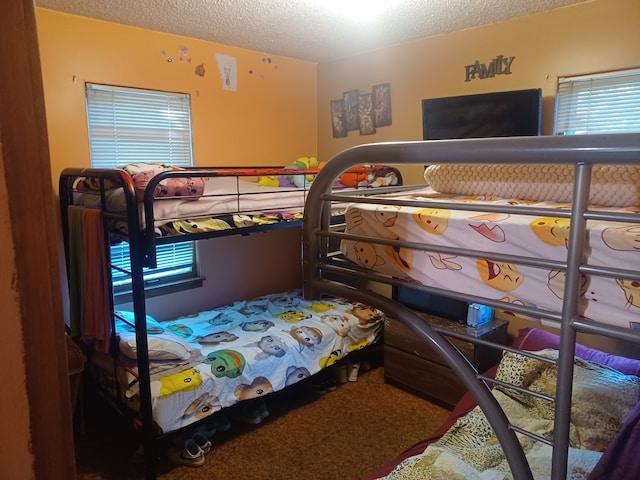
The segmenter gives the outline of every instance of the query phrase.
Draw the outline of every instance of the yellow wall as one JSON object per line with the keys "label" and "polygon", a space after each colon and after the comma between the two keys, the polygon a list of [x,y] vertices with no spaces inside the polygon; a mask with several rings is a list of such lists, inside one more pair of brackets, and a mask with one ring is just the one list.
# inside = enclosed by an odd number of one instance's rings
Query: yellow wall
{"label": "yellow wall", "polygon": [[[553,126],[553,110],[558,76],[582,74],[640,66],[640,2],[636,0],[597,0],[496,24],[423,39],[359,56],[318,66],[318,157],[326,160],[348,147],[363,143],[422,139],[421,99],[530,88],[543,88],[543,134],[551,134]],[[341,98],[344,91],[357,89],[362,93],[370,92],[372,84],[391,83],[392,109],[392,125],[378,128],[376,134],[361,136],[358,131],[350,131],[347,138],[333,139],[329,104],[331,100]],[[498,55],[515,56],[510,74],[465,82],[465,66],[476,61],[487,64]]]}
{"label": "yellow wall", "polygon": [[[316,155],[317,137],[316,64],[279,56],[66,14],[37,8],[37,22],[44,84],[53,178],[55,183],[61,169],[68,166],[90,166],[87,135],[84,84],[88,82],[188,93],[191,97],[194,156],[196,165],[287,165],[300,156]],[[237,59],[238,89],[234,92],[223,90],[215,54],[231,56]],[[204,77],[195,74],[195,67],[202,64],[205,71]]]}
{"label": "yellow wall", "polygon": [[[89,167],[90,163],[84,88],[85,82],[189,93],[191,98],[194,157],[196,165],[284,165],[292,163],[300,156],[316,156],[317,140],[316,64],[289,58],[66,14],[40,8],[36,11],[47,115],[53,184],[56,189],[59,172],[66,167]],[[148,303],[149,311],[163,319],[253,296],[298,287],[301,281],[299,246],[299,229],[266,236],[262,235],[199,243],[200,274],[206,279],[202,288],[156,298]],[[215,54],[235,57],[237,62],[238,91],[223,90]],[[284,250],[291,256],[279,260],[263,253]],[[203,64],[205,76],[196,75],[194,68]],[[221,267],[224,267],[225,283],[220,285]],[[254,272],[248,279],[246,272],[252,268]],[[257,257],[248,257],[246,252],[253,252]],[[249,258],[254,263],[246,265]]]}

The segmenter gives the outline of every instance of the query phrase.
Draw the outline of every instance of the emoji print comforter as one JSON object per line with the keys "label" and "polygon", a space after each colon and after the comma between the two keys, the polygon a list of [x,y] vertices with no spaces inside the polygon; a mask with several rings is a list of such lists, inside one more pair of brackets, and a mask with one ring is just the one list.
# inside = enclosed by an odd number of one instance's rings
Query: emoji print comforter
{"label": "emoji print comforter", "polygon": [[[364,241],[342,240],[341,251],[346,257],[366,268],[425,285],[512,303],[560,311],[563,297],[564,272],[491,260],[491,252],[566,261],[569,227],[569,219],[500,213],[482,213],[482,205],[525,205],[533,207],[569,208],[568,204],[545,201],[536,202],[481,196],[477,197],[446,195],[427,187],[409,194],[396,194],[395,199],[465,203],[479,209],[472,211],[444,209],[434,203],[434,208],[360,203],[348,206],[346,211],[347,233],[394,240],[425,243],[457,249],[467,248],[487,252],[487,257],[475,258],[376,244]],[[640,328],[640,284],[631,280],[583,276],[579,315],[595,320],[630,328]],[[631,269],[633,265],[640,266],[640,225],[588,220],[589,264]],[[637,208],[598,207],[594,210],[637,212]]]}
{"label": "emoji print comforter", "polygon": [[[154,420],[163,431],[167,432],[186,426],[215,412],[243,400],[264,396],[302,380],[333,364],[353,351],[361,349],[375,342],[381,333],[384,317],[381,311],[359,303],[337,298],[325,298],[314,301],[305,300],[298,290],[245,301],[169,321],[158,322],[148,316],[149,348],[151,363],[151,387]],[[119,326],[120,352],[133,358],[131,328]],[[134,399],[137,392],[137,385],[130,376],[125,388],[128,399]]]}

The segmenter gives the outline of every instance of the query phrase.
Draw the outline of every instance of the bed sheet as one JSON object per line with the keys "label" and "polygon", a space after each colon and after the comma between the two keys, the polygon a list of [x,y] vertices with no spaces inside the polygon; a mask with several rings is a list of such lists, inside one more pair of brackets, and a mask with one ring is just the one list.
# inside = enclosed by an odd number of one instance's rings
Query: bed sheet
{"label": "bed sheet", "polygon": [[[426,243],[455,248],[467,248],[502,254],[524,255],[566,262],[569,226],[569,219],[445,209],[436,205],[432,208],[370,204],[351,204],[346,208],[347,233],[387,239]],[[560,312],[563,296],[564,272],[496,261],[489,258],[469,258],[456,255],[397,248],[360,241],[342,240],[340,249],[347,258],[367,268],[424,285],[436,287],[462,293],[470,293],[508,303],[527,305]],[[592,319],[629,328],[639,328],[640,288],[635,281],[597,277],[584,277],[582,284],[579,314]],[[588,220],[589,264],[628,269],[640,264],[640,225]],[[482,205],[523,205],[556,209],[569,209],[569,204],[553,202],[537,202],[481,196],[454,196],[438,193],[428,187],[409,194],[390,196],[411,201],[445,201],[468,204],[481,209]],[[600,210],[637,213],[640,208],[596,207]]]}
{"label": "bed sheet", "polygon": [[[304,300],[300,291],[296,291],[274,294],[159,323],[160,329],[150,329],[150,342],[154,332],[162,335],[173,334],[190,345],[190,358],[151,362],[151,387],[154,420],[163,431],[168,432],[183,427],[243,400],[260,397],[279,390],[306,378],[331,365],[351,352],[359,350],[375,342],[381,333],[383,322],[382,312],[357,302],[327,297],[316,301]],[[132,403],[137,393],[137,382],[132,374],[135,369],[133,360],[129,360],[128,373],[121,371],[120,376],[127,399]]]}

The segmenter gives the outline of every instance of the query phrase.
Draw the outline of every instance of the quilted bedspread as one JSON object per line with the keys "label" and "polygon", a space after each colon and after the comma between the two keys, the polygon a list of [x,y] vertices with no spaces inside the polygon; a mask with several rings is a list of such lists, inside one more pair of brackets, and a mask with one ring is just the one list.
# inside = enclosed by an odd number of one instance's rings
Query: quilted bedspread
{"label": "quilted bedspread", "polygon": [[[640,399],[640,381],[638,377],[622,374],[608,367],[576,358],[570,431],[570,446],[567,478],[574,480],[585,479],[600,459],[602,453]],[[498,441],[481,409],[477,407],[468,414],[460,418],[443,437],[420,454],[404,460],[386,479],[391,480],[461,479],[470,480],[500,480],[512,478],[508,465]],[[512,424],[551,440],[553,433],[554,405],[546,400],[496,386],[493,392]],[[507,352],[500,364],[496,378],[535,391],[551,395],[555,393],[556,368],[553,364]],[[535,479],[549,479],[551,474],[551,447],[518,434]],[[536,353],[549,358],[557,358],[557,350],[544,350]]]}

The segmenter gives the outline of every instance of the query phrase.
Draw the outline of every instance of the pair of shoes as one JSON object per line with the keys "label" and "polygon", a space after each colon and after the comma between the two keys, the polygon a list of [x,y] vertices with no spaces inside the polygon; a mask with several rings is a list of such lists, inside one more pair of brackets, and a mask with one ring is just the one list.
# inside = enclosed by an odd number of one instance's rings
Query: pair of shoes
{"label": "pair of shoes", "polygon": [[348,380],[348,364],[345,362],[341,362],[335,366],[336,375],[336,379],[338,383],[346,383]]}
{"label": "pair of shoes", "polygon": [[240,404],[236,413],[236,419],[245,423],[256,425],[262,423],[262,417],[258,409],[256,404],[249,400],[244,400],[241,405]]}
{"label": "pair of shoes", "polygon": [[212,444],[208,437],[204,434],[198,431],[196,431],[193,436],[192,439],[205,455],[210,452]]}
{"label": "pair of shoes", "polygon": [[[169,448],[167,455],[170,460],[176,464],[185,466],[198,467],[203,465],[205,460],[205,453],[204,451],[193,438],[189,438],[185,441],[183,446],[178,445],[174,445]],[[211,445],[209,442],[209,450]]]}
{"label": "pair of shoes", "polygon": [[252,399],[243,401],[235,418],[243,422],[255,425],[259,424],[270,415],[265,402],[263,399]]}
{"label": "pair of shoes", "polygon": [[332,377],[327,377],[325,378],[320,378],[316,380],[311,382],[311,387],[314,392],[320,394],[324,394],[337,388],[337,380]]}

